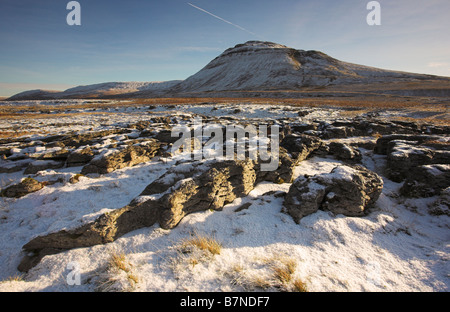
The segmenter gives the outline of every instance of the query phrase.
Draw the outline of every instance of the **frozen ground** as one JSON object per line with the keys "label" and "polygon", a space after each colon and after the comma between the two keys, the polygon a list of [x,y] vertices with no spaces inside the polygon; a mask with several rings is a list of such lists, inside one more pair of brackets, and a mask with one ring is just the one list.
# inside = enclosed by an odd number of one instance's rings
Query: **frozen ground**
{"label": "frozen ground", "polygon": [[[89,291],[102,290],[125,291],[211,291],[294,290],[293,282],[286,282],[282,289],[274,277],[274,268],[281,263],[294,263],[293,280],[301,280],[309,291],[450,291],[450,244],[449,217],[445,215],[437,216],[428,214],[428,205],[437,198],[403,199],[397,192],[401,185],[384,178],[383,193],[367,217],[333,216],[327,212],[320,211],[304,218],[297,225],[283,209],[283,198],[275,191],[288,191],[290,184],[261,183],[247,196],[225,206],[223,211],[207,211],[187,215],[174,230],[163,230],[156,225],[131,232],[111,243],[87,248],[80,248],[45,257],[38,265],[25,274],[18,272],[17,267],[23,255],[22,246],[36,236],[76,226],[109,210],[123,207],[140,194],[145,187],[176,163],[176,158],[157,158],[149,162],[96,177],[82,177],[77,184],[68,183],[69,178],[80,171],[80,167],[41,171],[34,178],[47,181],[61,178],[59,182],[19,199],[2,198],[0,216],[0,291]],[[82,132],[91,129],[100,130],[168,114],[241,117],[262,122],[272,119],[298,118],[298,108],[243,105],[223,105],[160,107],[152,110],[149,116],[147,108],[139,107],[118,108],[114,114],[76,114],[72,117],[49,119],[24,119],[14,121],[16,126],[35,129],[45,135],[73,131]],[[183,241],[196,235],[203,235],[215,238],[222,246],[219,254],[206,254],[199,251],[186,253],[182,247]],[[339,160],[315,157],[300,163],[295,170],[296,175],[330,172]],[[361,149],[365,166],[382,176],[385,156],[375,155],[370,151]],[[308,109],[310,113],[301,122],[334,120],[339,116],[335,110]],[[21,172],[0,174],[2,186],[19,181],[25,175]],[[107,266],[113,255],[122,255],[126,268],[113,270]],[[75,273],[79,271],[80,285],[70,285]],[[0,128],[7,129],[11,127],[11,121],[1,120]],[[239,209],[245,203],[251,204],[245,209]],[[56,123],[66,123],[71,125],[62,127]]]}

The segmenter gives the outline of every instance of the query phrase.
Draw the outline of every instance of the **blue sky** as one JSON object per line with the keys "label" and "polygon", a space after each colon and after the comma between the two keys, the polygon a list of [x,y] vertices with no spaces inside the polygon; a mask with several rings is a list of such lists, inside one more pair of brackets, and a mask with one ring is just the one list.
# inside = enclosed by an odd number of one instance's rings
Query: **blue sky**
{"label": "blue sky", "polygon": [[[368,0],[342,0],[338,1],[312,0],[181,0],[151,1],[79,0],[81,7],[81,26],[69,26],[66,22],[68,0],[0,0],[0,96],[9,96],[18,92],[37,88],[63,90],[73,86],[112,81],[161,81],[186,78],[195,73],[226,49],[249,40],[266,40],[305,50],[319,50],[341,60],[376,67],[422,73],[450,76],[450,0],[379,0],[381,7],[381,26],[368,26],[366,22]],[[238,26],[232,25],[190,6],[188,2]]]}

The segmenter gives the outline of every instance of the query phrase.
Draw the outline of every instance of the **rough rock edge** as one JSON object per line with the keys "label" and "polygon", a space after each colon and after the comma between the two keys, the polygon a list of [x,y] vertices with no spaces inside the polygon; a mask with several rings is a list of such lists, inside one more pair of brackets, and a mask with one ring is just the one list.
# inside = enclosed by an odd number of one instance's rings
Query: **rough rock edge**
{"label": "rough rock edge", "polygon": [[381,194],[383,187],[383,180],[375,173],[359,165],[345,165],[335,167],[330,173],[326,173],[313,176],[301,176],[294,181],[285,197],[284,206],[297,224],[302,218],[319,210],[331,211],[335,214],[342,214],[346,216],[363,216],[367,213],[367,209],[375,203]]}

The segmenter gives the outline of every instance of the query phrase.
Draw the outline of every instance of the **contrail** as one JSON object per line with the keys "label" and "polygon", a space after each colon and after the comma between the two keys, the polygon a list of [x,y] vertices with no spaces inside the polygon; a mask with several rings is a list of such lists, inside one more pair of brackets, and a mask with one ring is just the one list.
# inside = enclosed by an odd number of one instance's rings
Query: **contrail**
{"label": "contrail", "polygon": [[259,36],[252,32],[242,27],[224,19],[205,10],[201,8],[190,3],[187,3],[191,6],[214,17],[233,26],[246,32],[257,37],[259,37]]}

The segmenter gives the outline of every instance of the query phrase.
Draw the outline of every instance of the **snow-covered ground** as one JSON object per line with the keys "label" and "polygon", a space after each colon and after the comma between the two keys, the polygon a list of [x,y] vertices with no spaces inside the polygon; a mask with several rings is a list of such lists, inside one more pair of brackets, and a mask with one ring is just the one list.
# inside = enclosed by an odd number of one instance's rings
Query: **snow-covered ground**
{"label": "snow-covered ground", "polygon": [[[304,218],[297,225],[283,209],[283,200],[276,191],[288,191],[290,184],[261,183],[244,198],[239,198],[224,207],[223,211],[203,211],[186,216],[174,230],[163,230],[157,225],[128,233],[114,242],[87,248],[80,248],[44,257],[38,265],[24,275],[16,269],[23,255],[21,248],[34,237],[74,226],[93,219],[106,211],[123,207],[140,194],[145,187],[160,176],[176,163],[176,158],[157,158],[149,162],[96,177],[81,177],[79,183],[68,183],[69,178],[80,171],[80,167],[41,171],[35,178],[39,180],[61,180],[57,183],[19,199],[1,198],[0,211],[0,291],[86,291],[105,290],[128,291],[244,291],[258,290],[279,291],[280,287],[274,276],[274,268],[281,263],[293,263],[292,281],[285,284],[283,290],[293,290],[293,280],[301,280],[309,291],[450,291],[450,245],[449,216],[429,215],[427,205],[437,198],[404,200],[397,192],[401,185],[384,178],[384,189],[376,205],[367,217],[347,217],[320,211]],[[160,106],[149,115],[143,114],[143,108],[122,108],[113,115],[78,115],[57,120],[73,124],[68,131],[85,131],[92,128],[103,129],[169,113],[215,116],[231,116],[266,121],[270,119],[298,118],[297,109],[248,105],[191,105],[179,106],[175,110]],[[314,157],[300,163],[295,170],[296,175],[330,172],[340,162],[334,159]],[[208,254],[199,250],[192,252],[183,251],[183,242],[196,235],[212,237],[223,246],[218,254]],[[385,158],[363,149],[363,164],[369,169],[381,174]],[[43,131],[56,134],[55,120],[30,119],[15,122]],[[302,120],[333,120],[338,116],[335,110],[308,109],[312,112]],[[21,180],[23,172],[0,174],[2,186]],[[111,256],[122,255],[126,268],[111,270]],[[80,283],[72,283],[79,272]],[[239,209],[244,203],[250,203],[246,209]],[[10,126],[3,121],[0,127]]]}

